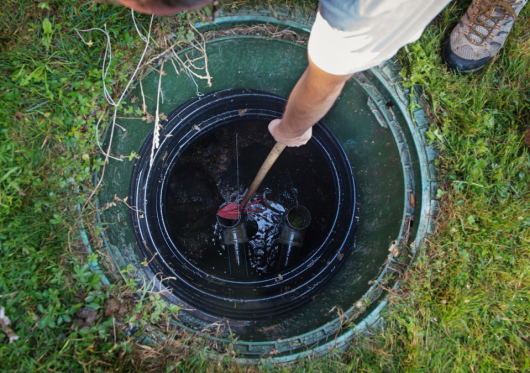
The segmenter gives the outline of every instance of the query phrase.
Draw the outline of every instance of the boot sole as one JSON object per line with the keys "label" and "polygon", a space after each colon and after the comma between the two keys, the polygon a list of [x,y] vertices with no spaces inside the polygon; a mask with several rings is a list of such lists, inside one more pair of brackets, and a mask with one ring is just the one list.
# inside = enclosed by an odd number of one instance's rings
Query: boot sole
{"label": "boot sole", "polygon": [[[463,75],[471,74],[475,74],[482,70],[493,58],[489,57],[479,60],[473,61],[464,59],[458,56],[453,52],[451,47],[450,40],[447,40],[442,49],[442,57],[449,69],[455,72],[459,72]],[[472,65],[470,62],[480,65],[472,68],[464,68],[465,64]]]}

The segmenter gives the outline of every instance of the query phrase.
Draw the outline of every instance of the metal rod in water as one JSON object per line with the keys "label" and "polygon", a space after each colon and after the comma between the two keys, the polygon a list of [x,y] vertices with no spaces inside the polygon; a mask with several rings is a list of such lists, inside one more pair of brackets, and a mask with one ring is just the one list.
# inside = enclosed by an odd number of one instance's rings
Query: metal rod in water
{"label": "metal rod in water", "polygon": [[236,171],[237,181],[237,200],[236,200],[238,204],[238,212],[240,215],[239,195],[240,192],[239,187],[240,189],[239,180],[239,171],[238,152],[238,135],[236,132],[236,167],[237,173]]}
{"label": "metal rod in water", "polygon": [[297,198],[298,190],[294,188],[294,185],[290,176],[289,170],[287,168],[287,172],[291,185],[291,191],[293,194],[295,199],[296,205],[297,206],[299,205],[298,202]]}

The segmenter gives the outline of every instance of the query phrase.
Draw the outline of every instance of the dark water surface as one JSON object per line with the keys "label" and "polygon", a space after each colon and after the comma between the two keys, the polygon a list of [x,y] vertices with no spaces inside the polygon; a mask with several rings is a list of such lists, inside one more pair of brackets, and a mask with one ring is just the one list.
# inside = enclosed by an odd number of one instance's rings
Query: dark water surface
{"label": "dark water surface", "polygon": [[[267,123],[253,122],[244,122],[227,126],[212,133],[207,133],[185,149],[170,178],[164,205],[172,239],[191,262],[209,272],[221,277],[230,276],[227,252],[221,240],[221,229],[216,220],[216,212],[225,204],[242,198],[275,143],[267,128]],[[335,187],[328,159],[312,139],[308,144],[299,148],[287,148],[273,166],[250,202],[263,200],[247,208],[261,212],[248,212],[246,222],[248,238],[247,251],[249,276],[275,276],[278,251],[276,243],[280,232],[283,213],[291,207],[300,204],[308,208],[313,218],[306,234],[306,245],[302,250],[301,259],[320,246],[329,232],[337,202]],[[238,162],[239,166],[239,193],[237,187]],[[236,134],[238,149],[238,159],[236,159]]]}

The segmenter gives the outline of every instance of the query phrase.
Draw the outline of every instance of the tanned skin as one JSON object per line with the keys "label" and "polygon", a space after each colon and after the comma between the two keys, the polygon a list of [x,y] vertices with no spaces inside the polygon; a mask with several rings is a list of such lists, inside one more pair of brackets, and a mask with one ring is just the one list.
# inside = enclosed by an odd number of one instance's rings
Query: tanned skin
{"label": "tanned skin", "polygon": [[327,73],[316,66],[308,56],[309,62],[308,67],[291,92],[283,118],[274,120],[269,125],[269,130],[275,139],[279,142],[291,147],[297,147],[306,144],[312,136],[312,126],[318,122],[331,108],[342,90],[345,83],[353,74],[345,75],[335,75]]}
{"label": "tanned skin", "polygon": [[176,7],[168,6],[161,4],[157,1],[143,0],[113,0],[129,8],[131,8],[138,12],[142,13],[160,15],[171,15],[181,11],[197,9],[202,7],[213,2],[215,0],[199,0],[190,7]]}

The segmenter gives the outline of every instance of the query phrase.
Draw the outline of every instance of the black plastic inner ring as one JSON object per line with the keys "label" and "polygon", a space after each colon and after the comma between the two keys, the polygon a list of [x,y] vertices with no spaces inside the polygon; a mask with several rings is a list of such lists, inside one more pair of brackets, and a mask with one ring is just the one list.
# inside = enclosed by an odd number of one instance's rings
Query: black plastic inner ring
{"label": "black plastic inner ring", "polygon": [[[186,304],[212,316],[237,320],[262,320],[285,315],[302,306],[323,290],[345,262],[352,249],[356,225],[357,195],[350,165],[339,143],[324,125],[319,123],[314,127],[311,144],[325,160],[328,168],[325,183],[329,188],[323,192],[330,202],[331,219],[325,224],[326,230],[315,240],[309,240],[310,250],[294,265],[278,273],[240,278],[219,272],[190,257],[189,249],[174,231],[175,225],[179,218],[170,202],[174,190],[175,170],[193,144],[220,130],[244,123],[251,123],[262,131],[271,120],[281,117],[286,103],[284,98],[266,92],[244,89],[229,89],[211,93],[188,101],[169,114],[160,131],[160,146],[155,152],[151,166],[152,132],[143,143],[133,169],[130,185],[130,200],[137,210],[130,210],[134,236],[141,258],[153,259],[148,265],[153,274],[162,274],[166,286],[173,289],[173,294]],[[198,201],[198,209],[209,202],[213,211],[211,218],[215,222],[215,213],[220,206],[209,200]],[[312,185],[301,185],[301,189],[311,190]],[[311,210],[312,222],[319,218]],[[281,162],[288,154],[282,154],[277,162]],[[300,200],[300,205],[308,206]],[[320,181],[315,177],[314,184]]]}

